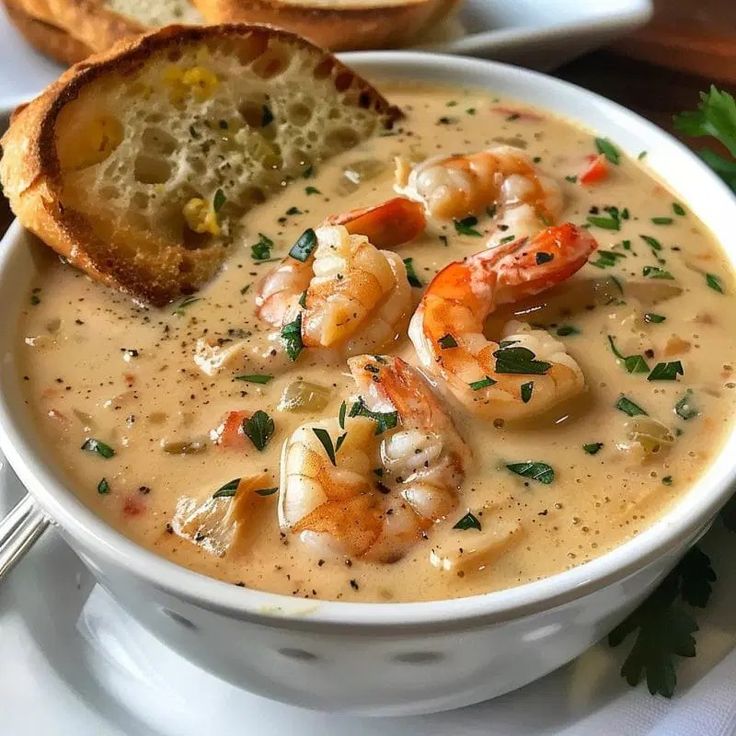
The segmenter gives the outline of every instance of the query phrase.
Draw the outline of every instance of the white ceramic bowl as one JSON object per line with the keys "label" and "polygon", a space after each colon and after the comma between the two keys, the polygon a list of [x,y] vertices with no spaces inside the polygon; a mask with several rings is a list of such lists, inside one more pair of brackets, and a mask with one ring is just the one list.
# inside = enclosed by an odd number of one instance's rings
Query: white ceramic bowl
{"label": "white ceramic bowl", "polygon": [[[539,677],[575,657],[624,617],[645,595],[704,530],[726,498],[736,474],[736,431],[732,431],[723,449],[700,480],[665,517],[619,548],[582,566],[531,584],[485,595],[447,601],[401,604],[374,604],[308,601],[235,587],[189,571],[148,552],[114,531],[75,498],[48,456],[23,403],[14,346],[18,309],[27,303],[36,247],[15,223],[0,246],[0,289],[3,319],[0,328],[0,447],[36,500],[57,523],[62,534],[119,603],[163,641],[204,668],[257,694],[309,707],[366,714],[416,714],[457,707],[497,696]],[[539,74],[501,64],[455,57],[393,52],[354,54],[349,61],[372,79],[388,76],[483,87],[559,113],[607,136],[632,157],[646,149],[646,164],[715,232],[736,268],[736,243],[733,238],[736,202],[725,186],[693,154],[661,130],[619,106],[579,88]]]}

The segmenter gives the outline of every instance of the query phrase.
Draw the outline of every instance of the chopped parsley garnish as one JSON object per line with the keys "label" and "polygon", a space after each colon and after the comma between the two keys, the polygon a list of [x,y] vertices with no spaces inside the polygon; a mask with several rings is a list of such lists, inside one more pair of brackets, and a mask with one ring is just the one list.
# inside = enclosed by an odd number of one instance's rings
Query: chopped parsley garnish
{"label": "chopped parsley garnish", "polygon": [[655,266],[644,266],[642,271],[642,275],[647,278],[669,280],[674,280],[674,278],[670,272],[659,267]]}
{"label": "chopped parsley garnish", "polygon": [[587,218],[587,222],[592,225],[602,229],[618,231],[620,230],[620,218],[612,216],[607,217],[590,215]]}
{"label": "chopped parsley garnish", "polygon": [[648,416],[647,412],[633,401],[623,395],[620,396],[615,405],[616,408],[631,417],[642,415],[644,416]]}
{"label": "chopped parsley garnish", "polygon": [[667,319],[665,316],[655,313],[645,313],[644,318],[645,322],[652,324],[658,324],[663,322]]}
{"label": "chopped parsley garnish", "polygon": [[312,430],[324,448],[333,466],[336,466],[336,451],[330,435],[328,431],[322,428],[314,428],[313,426]]}
{"label": "chopped parsley garnish", "polygon": [[689,612],[679,605],[680,601],[694,607],[704,608],[710,597],[716,576],[709,559],[698,547],[693,547],[649,597],[609,634],[608,641],[611,647],[619,646],[630,634],[636,632],[635,641],[619,672],[631,686],[636,686],[645,677],[649,692],[653,695],[657,693],[669,698],[673,695],[677,682],[675,667],[676,657],[691,657],[696,655],[696,643],[692,633],[698,630],[697,624]]}
{"label": "chopped parsley garnish", "polygon": [[668,475],[669,476],[664,476],[662,479],[662,483],[665,485],[670,486],[673,484],[673,480],[672,476]]}
{"label": "chopped parsley garnish", "polygon": [[270,488],[257,489],[254,491],[257,495],[265,497],[272,495],[276,493],[280,489],[277,487],[272,487]]}
{"label": "chopped parsley garnish", "polygon": [[691,419],[699,415],[698,409],[693,405],[691,397],[692,397],[692,390],[688,389],[685,394],[685,395],[680,398],[675,405],[674,410],[679,417],[686,421]]}
{"label": "chopped parsley garnish", "polygon": [[595,261],[589,261],[590,265],[603,269],[615,266],[618,259],[627,257],[626,254],[607,250],[599,250],[596,252],[597,258]]}
{"label": "chopped parsley garnish", "polygon": [[345,421],[347,406],[346,402],[343,400],[340,407],[338,417],[339,425],[341,429],[345,430]]}
{"label": "chopped parsley garnish", "polygon": [[218,213],[226,201],[226,197],[222,189],[218,188],[215,193],[213,200],[213,209],[215,213]]}
{"label": "chopped parsley garnish", "polygon": [[520,395],[523,403],[527,403],[531,400],[533,391],[534,383],[535,382],[531,381],[521,385],[520,390]]}
{"label": "chopped parsley garnish", "polygon": [[262,107],[261,122],[261,127],[267,127],[274,120],[274,116],[272,112],[268,106],[264,104]]}
{"label": "chopped parsley garnish", "polygon": [[242,425],[243,432],[251,441],[258,451],[263,451],[275,430],[274,420],[265,412],[261,410],[257,410],[250,418],[243,420]]}
{"label": "chopped parsley garnish", "polygon": [[442,350],[446,349],[457,348],[458,344],[454,337],[448,333],[438,339],[438,343]]}
{"label": "chopped parsley garnish", "polygon": [[368,409],[361,397],[354,403],[349,412],[349,417],[364,416],[376,422],[375,434],[379,435],[388,430],[397,426],[398,420],[398,412],[375,412]]}
{"label": "chopped parsley garnish", "polygon": [[677,379],[677,375],[685,375],[681,361],[677,361],[662,363],[657,363],[647,378],[648,381],[674,381]]}
{"label": "chopped parsley garnish", "polygon": [[495,369],[496,373],[513,374],[544,374],[550,369],[551,364],[547,362],[536,360],[535,354],[527,348],[521,347],[504,347],[492,353],[496,359],[496,364]]}
{"label": "chopped parsley garnish", "polygon": [[502,238],[499,240],[499,244],[502,245],[511,242],[515,240],[515,235],[511,234],[513,235],[506,236]]}
{"label": "chopped parsley garnish", "polygon": [[254,260],[259,261],[268,260],[271,256],[271,249],[275,243],[271,239],[262,233],[259,232],[259,241],[251,246],[251,256]]}
{"label": "chopped parsley garnish", "polygon": [[505,468],[516,474],[544,484],[550,484],[554,481],[555,475],[553,468],[549,465],[545,463],[528,461],[519,463],[507,464]]}
{"label": "chopped parsley garnish", "polygon": [[583,449],[587,454],[592,455],[596,455],[605,444],[601,442],[597,442],[593,443],[583,444]]}
{"label": "chopped parsley garnish", "polygon": [[90,452],[95,453],[106,459],[113,457],[116,454],[114,449],[102,441],[93,438],[89,438],[82,444],[81,449]]}
{"label": "chopped parsley garnish", "polygon": [[303,214],[302,210],[301,210],[296,206],[292,206],[286,211],[286,215],[290,215],[291,216],[301,214]]}
{"label": "chopped parsley garnish", "polygon": [[289,251],[289,256],[301,262],[305,262],[311,255],[317,244],[317,240],[315,232],[312,228],[308,228],[297,240]]}
{"label": "chopped parsley garnish", "polygon": [[556,335],[563,337],[575,335],[580,334],[580,330],[574,326],[570,325],[562,325],[556,329]]}
{"label": "chopped parsley garnish", "polygon": [[259,384],[265,385],[266,384],[273,380],[274,376],[269,374],[242,374],[234,377],[234,381],[235,380]]}
{"label": "chopped parsley garnish", "polygon": [[201,300],[201,297],[188,296],[183,299],[176,307],[173,311],[172,314],[179,316],[181,316],[184,314],[184,310],[193,304]]}
{"label": "chopped parsley garnish", "polygon": [[718,276],[709,273],[705,274],[706,280],[707,285],[712,289],[717,292],[723,294],[724,292],[722,285]]}
{"label": "chopped parsley garnish", "polygon": [[475,515],[469,512],[459,520],[453,527],[453,529],[465,530],[474,529],[480,531],[482,529],[480,521]]}
{"label": "chopped parsley garnish", "polygon": [[659,216],[651,218],[652,223],[658,225],[668,225],[673,223],[673,218],[668,216]]}
{"label": "chopped parsley garnish", "polygon": [[680,216],[684,216],[686,215],[686,211],[683,207],[682,205],[675,201],[672,205],[673,212],[677,215]]}
{"label": "chopped parsley garnish", "polygon": [[536,264],[539,265],[552,261],[554,258],[554,254],[546,252],[541,251],[536,253],[535,258]]}
{"label": "chopped parsley garnish", "polygon": [[303,308],[304,310],[307,306],[306,302],[307,296],[307,290],[306,290],[302,292],[298,301],[299,306]]}
{"label": "chopped parsley garnish", "polygon": [[[31,305],[35,306],[41,303],[41,300],[38,294],[39,293],[32,293],[30,297],[30,301]],[[34,289],[34,292],[38,291]]]}
{"label": "chopped parsley garnish", "polygon": [[97,486],[97,490],[98,494],[104,495],[110,493],[110,488],[109,483],[104,476],[99,482]]}
{"label": "chopped parsley garnish", "polygon": [[212,498],[227,498],[235,496],[241,480],[241,478],[236,478],[227,482],[214,492]]}
{"label": "chopped parsley garnish", "polygon": [[309,196],[315,194],[321,194],[321,191],[315,187],[310,185],[310,186],[305,187],[305,193]]}
{"label": "chopped parsley garnish", "polygon": [[564,177],[566,181],[570,182],[571,183],[576,183],[578,179],[579,178],[575,175],[568,175]]}
{"label": "chopped parsley garnish", "polygon": [[469,216],[459,220],[453,220],[455,229],[458,234],[463,235],[477,237],[481,237],[482,235],[475,227],[478,223],[478,218],[474,216]]}
{"label": "chopped parsley garnish", "polygon": [[314,166],[310,163],[304,170],[302,174],[302,178],[307,179],[311,178],[314,174]]}
{"label": "chopped parsley garnish", "polygon": [[347,432],[342,433],[337,439],[335,446],[335,453],[339,452],[340,449],[347,436]]}
{"label": "chopped parsley garnish", "polygon": [[[734,158],[736,158],[736,101],[732,95],[711,85],[710,90],[700,94],[701,100],[696,111],[684,112],[674,117],[675,129],[692,137],[711,136],[719,140]],[[720,154],[710,150],[702,150],[698,152],[701,158],[736,192],[736,161],[732,161]]]}
{"label": "chopped parsley garnish", "polygon": [[413,262],[413,258],[410,257],[403,259],[407,274],[407,279],[409,283],[412,287],[418,288],[422,288],[423,284],[417,275],[414,268]]}
{"label": "chopped parsley garnish", "polygon": [[654,251],[661,251],[662,247],[661,243],[655,238],[651,236],[642,234],[640,236],[645,243]]}
{"label": "chopped parsley garnish", "polygon": [[637,156],[637,160],[641,161],[642,160],[646,157],[648,153],[646,150],[642,150]]}
{"label": "chopped parsley garnish", "polygon": [[301,330],[302,324],[302,315],[300,313],[295,320],[283,326],[281,333],[281,337],[284,344],[285,350],[290,360],[295,362],[304,347],[302,340]]}
{"label": "chopped parsley garnish", "polygon": [[477,391],[495,384],[498,382],[488,376],[483,377],[485,378],[472,382],[468,384],[473,391]]}
{"label": "chopped parsley garnish", "polygon": [[628,356],[624,356],[617,348],[614,339],[611,335],[607,336],[611,350],[619,361],[622,362],[625,368],[628,373],[647,373],[650,369],[644,357],[640,354]]}
{"label": "chopped parsley garnish", "polygon": [[595,141],[597,151],[605,156],[608,161],[614,165],[618,165],[620,161],[620,155],[618,151],[608,139],[604,138],[596,138]]}

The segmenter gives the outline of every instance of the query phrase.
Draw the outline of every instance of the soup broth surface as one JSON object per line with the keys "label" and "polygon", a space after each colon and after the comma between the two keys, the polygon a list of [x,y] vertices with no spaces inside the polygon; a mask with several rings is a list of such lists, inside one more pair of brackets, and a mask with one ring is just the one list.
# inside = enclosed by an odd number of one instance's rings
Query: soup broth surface
{"label": "soup broth surface", "polygon": [[[380,89],[407,114],[391,134],[378,136],[325,163],[318,163],[248,215],[249,239],[237,244],[219,276],[193,297],[160,310],[138,306],[126,296],[99,285],[44,251],[19,329],[18,349],[27,401],[45,441],[78,497],[112,526],[141,545],[185,567],[234,584],[298,597],[355,601],[414,601],[467,596],[519,585],[584,563],[640,533],[685,494],[717,453],[734,412],[736,346],[734,285],[728,262],[706,227],[647,170],[645,153],[638,162],[619,154],[604,180],[584,185],[579,179],[598,152],[594,134],[549,113],[480,90],[386,83]],[[393,198],[393,159],[400,155],[413,163],[440,154],[470,153],[503,144],[522,149],[544,173],[558,180],[565,200],[561,221],[587,226],[600,248],[575,276],[536,297],[500,308],[488,321],[486,334],[497,341],[502,324],[514,317],[549,330],[581,366],[588,390],[544,415],[519,423],[476,417],[456,400],[447,399],[448,410],[472,454],[455,509],[423,534],[400,560],[385,564],[339,553],[320,554],[278,527],[279,456],[284,441],[299,425],[338,415],[343,400],[350,408],[357,393],[344,359],[329,359],[305,349],[293,363],[285,357],[282,340],[254,314],[258,282],[288,251],[301,234],[330,215]],[[397,251],[412,263],[418,283],[412,290],[416,304],[433,276],[448,263],[480,251],[496,226],[490,208],[473,220],[437,225]],[[261,451],[243,434],[232,448],[218,442],[218,429],[230,412],[262,410],[274,421],[274,432]],[[194,360],[202,338],[219,348],[239,346],[235,359],[208,376]],[[261,473],[256,494],[234,526],[228,482]],[[300,392],[297,382],[312,384],[322,401],[293,412],[283,399],[284,392]],[[404,327],[401,338],[381,350],[418,364]],[[201,527],[181,520],[207,503],[210,514]],[[470,553],[480,538],[488,549],[476,558]],[[475,521],[467,529],[454,528],[469,513]],[[662,363],[665,380],[651,373]],[[451,562],[436,564],[445,552]]]}

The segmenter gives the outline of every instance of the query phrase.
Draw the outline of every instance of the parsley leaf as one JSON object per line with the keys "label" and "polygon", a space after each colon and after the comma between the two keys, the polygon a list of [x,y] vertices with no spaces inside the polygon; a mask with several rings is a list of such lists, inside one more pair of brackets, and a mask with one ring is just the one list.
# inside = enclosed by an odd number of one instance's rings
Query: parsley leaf
{"label": "parsley leaf", "polygon": [[527,403],[531,400],[533,391],[534,383],[535,382],[531,381],[521,385],[520,390],[520,395],[523,403]]}
{"label": "parsley leaf", "polygon": [[308,228],[297,240],[289,251],[289,256],[300,262],[305,262],[311,255],[317,244],[317,240],[315,232],[312,228]]}
{"label": "parsley leaf", "polygon": [[285,350],[290,360],[295,362],[304,347],[301,334],[302,318],[301,312],[295,320],[283,326],[281,333],[281,337],[284,344]]}
{"label": "parsley leaf", "polygon": [[523,347],[504,347],[492,353],[496,359],[496,364],[495,369],[496,373],[513,374],[544,374],[550,369],[551,364],[547,362],[536,360],[535,355],[531,350]]}
{"label": "parsley leaf", "polygon": [[477,391],[495,384],[498,382],[488,376],[483,377],[485,378],[472,382],[468,384],[473,391]]}
{"label": "parsley leaf", "polygon": [[604,443],[600,442],[593,443],[583,444],[583,449],[586,453],[590,455],[594,455],[598,453],[603,446]]}
{"label": "parsley leaf", "polygon": [[443,350],[446,349],[457,348],[458,344],[454,337],[448,333],[438,339],[438,343]]}
{"label": "parsley leaf", "polygon": [[587,218],[587,223],[602,229],[618,231],[620,230],[620,219],[612,216],[606,217],[590,215]]}
{"label": "parsley leaf", "polygon": [[469,216],[459,220],[454,220],[455,229],[458,234],[463,235],[477,237],[481,237],[482,235],[475,227],[478,223],[478,218],[474,216]]}
{"label": "parsley leaf", "polygon": [[313,426],[312,430],[324,448],[333,466],[336,466],[336,452],[332,442],[332,440],[328,431],[322,428],[314,428]]}
{"label": "parsley leaf", "polygon": [[677,380],[677,375],[684,375],[684,370],[681,361],[677,361],[662,363],[657,363],[647,378],[648,381],[673,381]]}
{"label": "parsley leaf", "polygon": [[589,261],[590,265],[603,269],[615,266],[619,258],[624,258],[628,257],[624,253],[620,253],[615,251],[603,250],[598,250],[596,253],[596,261]]}
{"label": "parsley leaf", "polygon": [[108,494],[110,492],[110,488],[109,483],[104,476],[99,482],[97,486],[97,492],[102,495]]}
{"label": "parsley leaf", "polygon": [[241,375],[234,376],[234,380],[242,381],[264,385],[268,383],[273,380],[274,376],[269,374],[245,374]]}
{"label": "parsley leaf", "polygon": [[688,389],[685,394],[676,402],[674,409],[675,413],[681,418],[686,421],[699,415],[699,410],[694,405],[691,400],[692,390]]}
{"label": "parsley leaf", "polygon": [[453,529],[465,530],[474,529],[481,531],[481,524],[477,517],[469,511],[468,513],[459,520],[453,527]]}
{"label": "parsley leaf", "polygon": [[212,498],[216,498],[231,497],[235,496],[241,480],[241,478],[236,478],[221,486],[221,487],[214,492]]}
{"label": "parsley leaf", "polygon": [[657,279],[674,280],[674,278],[670,272],[655,266],[644,266],[642,272],[643,276],[648,278]]}
{"label": "parsley leaf", "polygon": [[257,410],[252,416],[242,422],[243,433],[248,437],[256,448],[260,451],[264,449],[275,431],[275,427],[273,419],[265,412],[261,410]]}
{"label": "parsley leaf", "polygon": [[654,313],[645,313],[644,318],[645,322],[653,324],[663,323],[666,320],[665,316]]}
{"label": "parsley leaf", "polygon": [[611,350],[619,361],[622,362],[625,368],[628,373],[647,373],[650,369],[644,357],[640,354],[627,356],[622,355],[615,345],[614,339],[611,335],[607,335]]}
{"label": "parsley leaf", "polygon": [[520,463],[507,464],[505,468],[516,474],[539,482],[547,485],[553,483],[555,476],[554,470],[548,463],[528,461]]}
{"label": "parsley leaf", "polygon": [[409,283],[412,287],[418,288],[422,288],[423,284],[417,275],[413,263],[413,258],[409,257],[404,259],[403,260],[406,270],[407,275],[407,279]]}
{"label": "parsley leaf", "polygon": [[620,155],[618,151],[608,139],[604,138],[596,138],[595,141],[597,151],[605,156],[608,161],[614,165],[618,165],[620,161]]}
{"label": "parsley leaf", "polygon": [[673,695],[677,682],[674,656],[689,657],[695,656],[696,648],[693,633],[698,630],[697,624],[690,614],[678,604],[678,599],[695,606],[702,607],[707,603],[711,592],[711,584],[716,578],[708,557],[694,546],[654,592],[620,624],[611,631],[608,638],[610,646],[615,647],[621,644],[629,635],[637,631],[635,641],[621,668],[621,674],[631,686],[636,686],[645,676],[650,694],[658,693],[668,698]]}
{"label": "parsley leaf", "polygon": [[723,294],[724,292],[722,285],[719,278],[715,275],[709,273],[705,275],[706,277],[706,282],[709,287],[715,291]]}
{"label": "parsley leaf", "polygon": [[113,457],[116,454],[114,449],[105,443],[93,438],[87,438],[80,449],[97,454],[106,459]]}
{"label": "parsley leaf", "polygon": [[638,405],[623,395],[621,394],[614,407],[631,417],[641,415],[648,416],[648,413]]}
{"label": "parsley leaf", "polygon": [[215,213],[218,213],[226,201],[226,197],[222,189],[218,188],[215,193],[213,200],[213,209]]}
{"label": "parsley leaf", "polygon": [[356,403],[354,403],[349,412],[349,417],[363,416],[374,420],[376,423],[375,435],[379,435],[389,429],[396,427],[398,422],[398,411],[388,412],[375,412],[368,409],[361,396]]}
{"label": "parsley leaf", "polygon": [[259,241],[251,246],[251,256],[254,260],[259,261],[268,260],[271,256],[271,249],[275,243],[271,239],[262,233],[259,232]]}
{"label": "parsley leaf", "polygon": [[305,187],[305,193],[309,196],[313,195],[314,194],[321,194],[321,191],[315,187],[310,185],[310,186]]}
{"label": "parsley leaf", "polygon": [[556,335],[562,337],[575,335],[580,334],[580,330],[572,325],[563,325],[556,329]]}

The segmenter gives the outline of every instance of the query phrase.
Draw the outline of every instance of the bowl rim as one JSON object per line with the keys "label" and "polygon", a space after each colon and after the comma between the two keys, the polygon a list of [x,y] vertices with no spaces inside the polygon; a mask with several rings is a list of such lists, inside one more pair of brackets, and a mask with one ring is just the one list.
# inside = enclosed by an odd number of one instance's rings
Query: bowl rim
{"label": "bowl rim", "polygon": [[[318,629],[322,627],[341,628],[436,630],[503,622],[564,605],[628,577],[662,557],[683,550],[726,501],[731,483],[736,479],[736,464],[726,459],[729,441],[736,447],[736,425],[717,455],[721,460],[717,474],[710,472],[718,463],[714,459],[693,486],[673,504],[667,513],[634,537],[591,561],[542,579],[498,591],[461,598],[407,603],[376,603],[296,599],[289,596],[235,586],[184,568],[142,547],[111,527],[80,501],[38,456],[33,444],[24,437],[12,413],[4,389],[0,391],[0,448],[32,496],[72,540],[72,546],[96,567],[95,555],[115,568],[123,568],[136,577],[182,601],[238,619],[255,620],[272,627]],[[498,62],[413,51],[382,51],[347,54],[345,59],[363,73],[373,77],[418,78],[441,83],[446,81],[500,91],[523,102],[533,97],[567,102],[550,104],[531,102],[585,127],[590,124],[573,112],[562,112],[558,106],[581,104],[626,126],[666,156],[675,156],[685,175],[695,172],[709,199],[723,200],[730,209],[731,223],[736,219],[736,201],[724,183],[682,144],[656,126],[618,104],[572,84],[540,73]],[[23,230],[16,220],[0,243],[0,282],[24,240]],[[731,254],[721,238],[722,247],[736,270],[736,247]],[[6,368],[0,378],[0,390],[9,372]],[[695,508],[686,510],[684,499],[690,499]]]}

